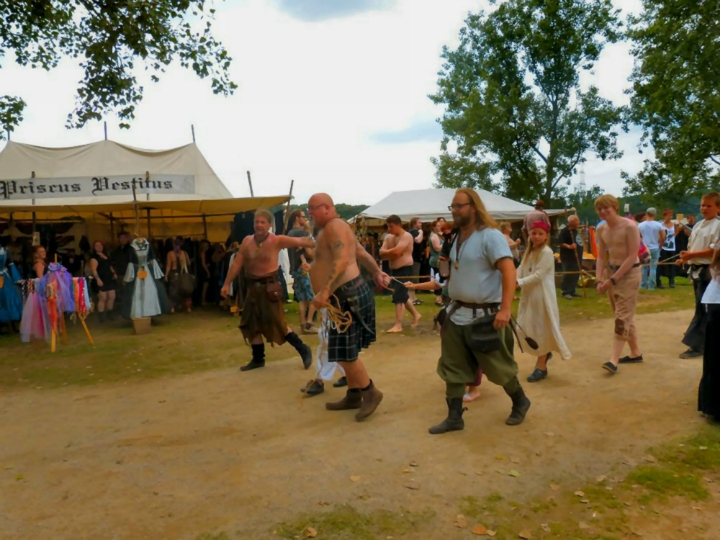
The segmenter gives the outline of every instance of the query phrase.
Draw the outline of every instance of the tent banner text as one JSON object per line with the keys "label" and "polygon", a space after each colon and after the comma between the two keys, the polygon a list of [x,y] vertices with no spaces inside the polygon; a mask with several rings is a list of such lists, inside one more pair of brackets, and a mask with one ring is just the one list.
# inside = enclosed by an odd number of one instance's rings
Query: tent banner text
{"label": "tent banner text", "polygon": [[152,174],[147,177],[143,175],[134,176],[130,175],[68,178],[37,178],[17,180],[0,180],[0,200],[36,199],[78,197],[91,197],[125,195],[132,195],[134,187],[135,194],[195,194],[195,179],[193,175]]}

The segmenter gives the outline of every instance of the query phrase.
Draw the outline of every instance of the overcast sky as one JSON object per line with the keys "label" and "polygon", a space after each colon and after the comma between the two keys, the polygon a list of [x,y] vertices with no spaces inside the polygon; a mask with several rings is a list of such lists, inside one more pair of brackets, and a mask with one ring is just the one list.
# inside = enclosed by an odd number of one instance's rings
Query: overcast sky
{"label": "overcast sky", "polygon": [[[454,46],[467,13],[487,6],[482,0],[231,0],[219,3],[214,32],[233,56],[232,77],[240,87],[231,98],[214,97],[207,82],[180,68],[171,69],[158,84],[146,83],[144,98],[131,129],[119,130],[117,118],[107,118],[110,139],[137,147],[160,149],[191,143],[191,124],[195,126],[197,143],[216,172],[235,196],[250,196],[245,171],[251,170],[256,195],[286,194],[293,178],[297,202],[305,202],[314,191],[328,191],[339,203],[372,204],[393,191],[430,188],[436,178],[429,158],[438,154],[441,131],[435,120],[443,113],[426,96],[435,91],[442,45]],[[28,104],[23,124],[11,135],[15,141],[45,146],[72,146],[102,139],[102,123],[94,123],[81,130],[64,129],[67,114],[72,111],[80,70],[67,60],[50,73],[16,66],[4,60],[1,94],[21,95]],[[607,48],[593,75],[583,76],[583,82],[596,84],[603,95],[619,104],[627,103],[625,91],[632,63],[627,43]],[[619,171],[636,172],[644,159],[636,150],[638,135],[631,133],[620,138],[626,157],[613,163],[590,159],[586,167],[587,184],[600,184],[609,192],[619,195],[623,185]],[[639,9],[639,0],[614,0],[626,11]]]}

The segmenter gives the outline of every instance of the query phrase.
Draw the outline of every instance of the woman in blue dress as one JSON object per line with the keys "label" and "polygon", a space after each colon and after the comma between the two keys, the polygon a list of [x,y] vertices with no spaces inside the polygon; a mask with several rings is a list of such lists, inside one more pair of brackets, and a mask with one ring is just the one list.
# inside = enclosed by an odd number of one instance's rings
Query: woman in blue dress
{"label": "woman in blue dress", "polygon": [[0,323],[8,323],[21,320],[22,316],[22,302],[16,284],[22,278],[14,264],[10,259],[10,255],[5,247],[0,246]]}

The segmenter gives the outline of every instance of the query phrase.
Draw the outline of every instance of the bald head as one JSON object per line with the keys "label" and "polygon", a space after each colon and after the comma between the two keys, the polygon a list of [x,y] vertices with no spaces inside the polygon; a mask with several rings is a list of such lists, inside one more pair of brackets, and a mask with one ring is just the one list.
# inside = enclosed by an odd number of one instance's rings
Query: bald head
{"label": "bald head", "polygon": [[568,224],[573,227],[577,227],[579,225],[580,221],[578,216],[576,215],[571,215],[568,219]]}
{"label": "bald head", "polygon": [[311,196],[309,200],[309,206],[327,205],[334,208],[334,202],[330,195],[323,193],[318,193]]}
{"label": "bald head", "polygon": [[323,228],[328,221],[337,217],[333,200],[327,193],[318,193],[311,196],[308,202],[308,213],[311,217],[317,227]]}

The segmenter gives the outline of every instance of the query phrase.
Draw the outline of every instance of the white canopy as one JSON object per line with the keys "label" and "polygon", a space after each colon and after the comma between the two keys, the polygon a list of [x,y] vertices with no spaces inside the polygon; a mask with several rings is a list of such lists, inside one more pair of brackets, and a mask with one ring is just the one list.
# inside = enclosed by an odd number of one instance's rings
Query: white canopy
{"label": "white canopy", "polygon": [[[0,212],[3,205],[34,205],[53,202],[68,206],[91,205],[101,205],[107,203],[121,203],[133,201],[132,190],[122,189],[121,181],[136,177],[140,179],[154,178],[177,181],[178,188],[166,190],[160,189],[145,189],[138,184],[138,200],[149,201],[168,201],[231,198],[231,194],[209,165],[195,143],[167,150],[143,150],[103,139],[103,141],[80,146],[63,148],[49,148],[9,141],[0,155],[0,183],[4,184],[0,198]],[[108,177],[107,186],[117,186],[117,191],[107,188],[93,191],[93,178]],[[29,191],[31,185],[42,190]],[[72,197],[72,191],[81,195]],[[27,187],[20,192],[20,185]],[[53,195],[48,192],[52,186]]]}
{"label": "white canopy", "polygon": [[[363,217],[367,219],[384,219],[393,214],[397,215],[404,221],[408,221],[414,217],[419,217],[426,222],[442,217],[448,220],[452,219],[451,213],[448,207],[451,203],[456,189],[429,189],[394,192],[356,216],[353,220]],[[523,219],[528,212],[532,211],[533,207],[484,190],[476,190],[491,216],[498,221],[518,221]],[[566,210],[546,210],[549,216],[564,214]]]}

